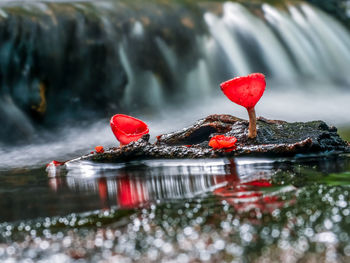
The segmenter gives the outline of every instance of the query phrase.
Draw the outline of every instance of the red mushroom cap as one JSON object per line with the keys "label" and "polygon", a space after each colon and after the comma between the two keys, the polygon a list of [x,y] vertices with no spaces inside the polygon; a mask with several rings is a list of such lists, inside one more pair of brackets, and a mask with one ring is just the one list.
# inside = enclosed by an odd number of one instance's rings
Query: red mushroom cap
{"label": "red mushroom cap", "polygon": [[232,101],[248,109],[254,108],[257,103],[260,99],[264,92],[266,84],[264,75],[260,73],[254,73],[249,75],[241,77],[237,77],[227,81],[220,84],[221,89],[226,96]]}
{"label": "red mushroom cap", "polygon": [[148,126],[143,122],[140,120],[127,115],[120,114],[116,114],[111,118],[110,122],[111,128],[118,141],[123,145],[129,144],[130,142],[135,141],[136,141],[149,132]]}
{"label": "red mushroom cap", "polygon": [[212,137],[209,142],[209,146],[210,146],[215,149],[222,149],[233,148],[235,145],[237,141],[237,138],[233,136],[217,135],[213,137]]}

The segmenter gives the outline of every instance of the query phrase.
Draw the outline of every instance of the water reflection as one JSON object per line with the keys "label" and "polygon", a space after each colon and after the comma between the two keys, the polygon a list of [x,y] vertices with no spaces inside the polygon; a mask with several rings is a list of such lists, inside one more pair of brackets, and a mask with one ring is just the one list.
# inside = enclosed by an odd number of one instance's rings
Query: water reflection
{"label": "water reflection", "polygon": [[[45,206],[39,207],[47,214],[43,218],[0,223],[0,262],[11,259],[15,262],[94,262],[197,262],[201,261],[212,262],[302,262],[348,262],[350,258],[349,232],[350,198],[350,155],[311,157],[299,156],[293,159],[275,160],[251,159],[183,161],[154,161],[136,162],[125,165],[78,163],[55,173],[56,177],[46,178],[46,185],[51,194],[50,207],[65,208],[60,216],[52,216]],[[21,188],[21,201],[32,206],[36,203],[45,201],[48,197],[42,194],[31,195],[35,202],[29,198],[29,193]],[[5,181],[0,175],[0,185],[9,184],[12,177],[8,176]],[[65,202],[57,205],[59,197]],[[84,213],[75,213],[82,210],[89,211]]]}
{"label": "water reflection", "polygon": [[64,173],[65,177],[59,176],[57,168],[49,170],[50,179],[49,183],[52,190],[58,191],[60,187],[68,187],[71,191],[98,194],[100,199],[101,209],[109,209],[114,206],[123,209],[146,207],[154,203],[164,203],[213,195],[221,199],[225,200],[239,211],[244,212],[255,209],[264,212],[270,212],[284,204],[277,196],[280,191],[294,191],[295,187],[289,186],[284,188],[273,186],[270,179],[282,165],[271,160],[263,159],[237,159],[235,160],[167,161],[147,161],[130,163],[126,168],[124,164],[96,164],[89,162],[81,162],[69,165]]}

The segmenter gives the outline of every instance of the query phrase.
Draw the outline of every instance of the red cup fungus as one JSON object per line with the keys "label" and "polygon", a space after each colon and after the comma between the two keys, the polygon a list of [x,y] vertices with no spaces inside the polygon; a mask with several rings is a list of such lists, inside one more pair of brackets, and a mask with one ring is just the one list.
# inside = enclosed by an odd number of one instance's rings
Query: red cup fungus
{"label": "red cup fungus", "polygon": [[248,138],[255,138],[257,134],[256,127],[256,121],[255,106],[262,96],[265,90],[266,84],[264,75],[260,73],[254,73],[249,75],[241,77],[237,77],[227,81],[220,84],[221,89],[226,96],[232,101],[239,105],[243,106],[247,109],[249,117],[249,129]]}
{"label": "red cup fungus", "polygon": [[46,167],[50,167],[51,166],[55,167],[60,166],[65,164],[65,162],[62,162],[54,160],[52,161],[46,165]]}
{"label": "red cup fungus", "polygon": [[237,141],[237,138],[233,136],[217,135],[213,137],[212,137],[209,142],[209,146],[210,146],[214,149],[220,149],[233,150]]}
{"label": "red cup fungus", "polygon": [[116,114],[111,118],[110,122],[111,128],[118,141],[120,142],[121,146],[126,145],[133,141],[137,141],[139,139],[144,135],[149,133],[149,131],[148,127],[145,123],[140,120],[130,116],[122,114]]}
{"label": "red cup fungus", "polygon": [[104,153],[104,149],[103,146],[97,146],[95,147],[96,153]]}
{"label": "red cup fungus", "polygon": [[[52,161],[46,165],[46,171],[48,172],[48,176],[51,177],[55,177],[59,175],[59,172],[61,168],[65,163],[66,162],[62,162],[54,160]],[[55,181],[50,181],[51,187],[53,187],[54,190],[57,186],[54,182]]]}

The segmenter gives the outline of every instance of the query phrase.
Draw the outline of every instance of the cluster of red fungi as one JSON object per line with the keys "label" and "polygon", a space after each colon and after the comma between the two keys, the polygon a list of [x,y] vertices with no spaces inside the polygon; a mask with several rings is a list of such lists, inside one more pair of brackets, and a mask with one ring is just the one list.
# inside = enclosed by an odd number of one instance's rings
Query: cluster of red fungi
{"label": "cluster of red fungi", "polygon": [[[256,123],[255,106],[260,99],[264,92],[266,84],[264,75],[260,73],[254,73],[249,75],[241,77],[237,77],[220,84],[222,92],[232,101],[246,108],[249,116],[249,128],[248,137],[253,139],[257,136]],[[115,114],[110,121],[111,128],[118,141],[119,141],[121,146],[127,145],[131,142],[139,140],[144,135],[149,133],[148,126],[143,121],[127,115],[121,114]],[[237,139],[233,136],[217,135],[210,138],[209,145],[214,149],[223,149],[226,153],[235,150]],[[95,152],[91,152],[91,154],[95,153],[104,153],[104,149],[103,146],[95,146]],[[47,165],[50,166],[59,166],[65,163],[63,162],[53,161]],[[186,145],[187,147],[191,147],[191,145]]]}
{"label": "cluster of red fungi", "polygon": [[[235,78],[220,84],[222,92],[233,102],[246,108],[249,116],[249,128],[248,137],[253,139],[257,136],[256,123],[255,106],[263,94],[264,93],[266,84],[264,75],[260,73],[254,73],[247,76]],[[110,123],[113,132],[120,144],[122,146],[126,145],[133,141],[136,141],[149,132],[148,126],[143,121],[127,115],[121,114],[116,114],[111,118]],[[234,136],[216,135],[210,139],[209,144],[213,149],[223,149],[226,151],[234,151],[237,140]],[[96,146],[96,153],[101,153],[105,150],[100,146]]]}

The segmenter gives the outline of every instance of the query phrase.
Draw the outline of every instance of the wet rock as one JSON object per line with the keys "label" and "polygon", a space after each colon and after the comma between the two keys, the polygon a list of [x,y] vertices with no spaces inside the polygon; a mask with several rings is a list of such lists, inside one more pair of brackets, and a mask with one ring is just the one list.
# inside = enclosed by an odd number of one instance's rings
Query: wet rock
{"label": "wet rock", "polygon": [[[291,156],[302,153],[304,154],[330,151],[345,152],[350,152],[350,145],[339,137],[336,127],[329,127],[325,122],[321,121],[302,122],[290,123],[278,120],[270,120],[260,117],[257,122],[257,137],[254,139],[248,139],[248,121],[229,115],[211,115],[184,129],[171,133],[157,136],[157,141],[153,144],[149,142],[149,135],[145,135],[139,140],[123,147],[109,149],[101,154],[90,154],[74,160],[89,160],[101,162],[119,162],[140,159],[155,159],[160,158],[164,159],[187,158],[206,158],[229,157],[248,155]],[[214,150],[207,145],[210,138],[218,134],[223,134],[237,137],[238,141],[236,150],[229,152],[222,150]]]}
{"label": "wet rock", "polygon": [[258,131],[256,139],[248,139],[248,121],[244,120],[228,115],[210,115],[204,119],[197,121],[197,123],[181,131],[158,136],[157,144],[175,145],[207,143],[213,135],[224,134],[228,136],[235,136],[238,140],[237,144],[238,146],[237,151],[241,148],[245,149],[257,146],[261,149],[270,145],[275,148],[279,145],[290,145],[294,147],[298,147],[302,144],[305,152],[306,143],[312,147],[306,152],[315,151],[345,150],[347,144],[338,136],[336,127],[329,127],[324,121],[300,122],[290,123],[279,120],[269,120],[262,117],[258,117],[257,126]]}
{"label": "wet rock", "polygon": [[230,131],[235,123],[244,120],[228,115],[211,115],[203,119],[199,120],[193,125],[189,127],[182,130],[167,134],[157,136],[157,140],[156,144],[177,145],[189,145],[202,143],[203,141],[207,141],[211,134],[217,133],[224,134]]}
{"label": "wet rock", "polygon": [[[198,38],[206,29],[199,7],[194,2],[189,9],[181,3],[149,2],[116,1],[98,2],[82,1],[78,4],[68,1],[51,1],[38,3],[20,2],[2,3],[0,13],[0,76],[2,83],[0,87],[0,101],[10,98],[13,106],[6,115],[0,108],[0,117],[6,127],[21,126],[17,113],[20,112],[24,122],[32,124],[34,131],[38,129],[53,129],[59,127],[64,123],[68,126],[78,121],[88,121],[110,115],[116,112],[128,112],[137,108],[141,111],[145,108],[152,109],[159,105],[150,100],[150,88],[157,84],[169,102],[177,93],[182,94],[178,87],[186,87],[184,75],[196,68],[201,55],[198,45]],[[8,133],[13,137],[11,141],[21,141],[23,136],[12,129],[7,129],[11,132],[0,132],[0,142],[8,143]],[[173,51],[177,61],[169,64],[169,56],[163,56]],[[176,78],[173,71],[176,67]]]}

